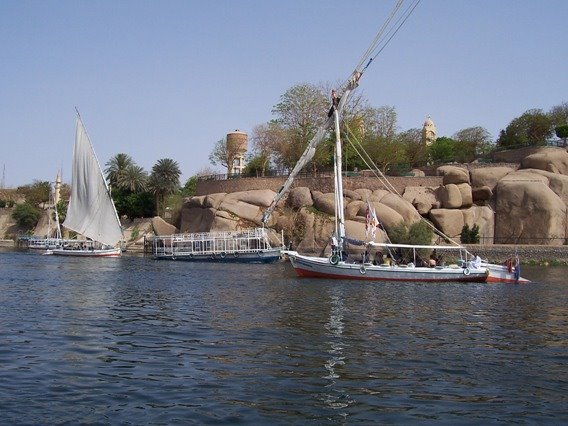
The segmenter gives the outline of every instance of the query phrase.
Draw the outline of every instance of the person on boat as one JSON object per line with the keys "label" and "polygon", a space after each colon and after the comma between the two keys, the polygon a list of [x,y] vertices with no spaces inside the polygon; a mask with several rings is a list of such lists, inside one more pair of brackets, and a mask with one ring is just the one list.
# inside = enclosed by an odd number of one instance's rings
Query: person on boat
{"label": "person on boat", "polygon": [[430,267],[434,267],[437,266],[437,259],[435,251],[430,255],[429,263],[428,261],[428,263]]}
{"label": "person on boat", "polygon": [[331,93],[331,97],[332,105],[328,113],[328,117],[331,117],[333,114],[335,110],[339,105],[340,99],[341,99],[337,94],[334,88]]}
{"label": "person on boat", "polygon": [[472,267],[477,269],[481,267],[481,259],[479,255],[476,255],[471,262]]}
{"label": "person on boat", "polygon": [[379,249],[377,252],[376,250],[375,256],[373,262],[374,265],[379,265],[383,264],[383,254]]}

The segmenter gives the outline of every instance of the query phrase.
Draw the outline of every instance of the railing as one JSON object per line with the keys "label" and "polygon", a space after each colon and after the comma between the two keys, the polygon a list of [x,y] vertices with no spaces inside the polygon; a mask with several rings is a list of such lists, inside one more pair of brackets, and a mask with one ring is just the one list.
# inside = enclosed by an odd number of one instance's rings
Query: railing
{"label": "railing", "polygon": [[218,256],[223,257],[228,254],[243,253],[249,253],[272,249],[267,236],[265,229],[261,228],[237,231],[214,232],[179,234],[164,236],[156,236],[151,238],[153,250],[153,254],[160,256],[191,256],[195,255]]}

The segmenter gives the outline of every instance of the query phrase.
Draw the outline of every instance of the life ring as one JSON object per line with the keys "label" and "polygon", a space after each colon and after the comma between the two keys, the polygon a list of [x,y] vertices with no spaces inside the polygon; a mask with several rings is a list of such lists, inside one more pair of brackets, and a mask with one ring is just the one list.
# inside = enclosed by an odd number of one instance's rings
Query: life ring
{"label": "life ring", "polygon": [[188,257],[191,258],[193,258],[194,254],[193,256],[193,253],[189,253]]}
{"label": "life ring", "polygon": [[463,271],[463,274],[467,276],[469,276],[471,272],[469,268],[465,268]]}
{"label": "life ring", "polygon": [[366,274],[366,267],[363,265],[362,265],[359,270],[359,271],[362,275]]}
{"label": "life ring", "polygon": [[174,255],[172,255],[172,260],[176,260],[176,256]]}
{"label": "life ring", "polygon": [[264,253],[262,250],[258,250],[258,255],[262,257]]}
{"label": "life ring", "polygon": [[236,259],[239,255],[239,253],[235,251],[233,254],[233,255]]}
{"label": "life ring", "polygon": [[334,254],[330,256],[329,260],[330,264],[335,265],[337,265],[339,262],[339,256],[336,254]]}
{"label": "life ring", "polygon": [[223,258],[227,257],[226,256],[226,251],[225,253],[224,251],[220,253],[220,257]]}

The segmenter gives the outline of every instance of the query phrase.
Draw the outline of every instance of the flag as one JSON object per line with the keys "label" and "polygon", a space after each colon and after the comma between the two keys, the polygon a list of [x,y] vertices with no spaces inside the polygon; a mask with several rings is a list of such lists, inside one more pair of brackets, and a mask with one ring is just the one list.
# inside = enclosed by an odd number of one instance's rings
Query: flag
{"label": "flag", "polygon": [[369,201],[367,201],[366,216],[366,236],[369,237],[369,235],[373,241],[376,237],[376,230],[380,223],[377,217],[375,209],[371,206]]}

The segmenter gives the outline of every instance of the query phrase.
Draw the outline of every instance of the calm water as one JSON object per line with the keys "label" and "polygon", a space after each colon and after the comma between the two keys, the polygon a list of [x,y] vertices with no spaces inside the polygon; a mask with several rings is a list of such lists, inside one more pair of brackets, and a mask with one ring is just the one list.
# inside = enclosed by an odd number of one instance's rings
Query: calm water
{"label": "calm water", "polygon": [[494,424],[500,423],[549,424],[568,423],[568,268],[525,268],[522,275],[540,282],[526,285],[359,283],[297,279],[289,264],[267,265],[213,265],[162,261],[128,256],[118,259],[75,259],[16,252],[0,252],[0,416],[4,424],[102,423],[143,424],[241,423],[248,424],[379,424],[399,423]]}

